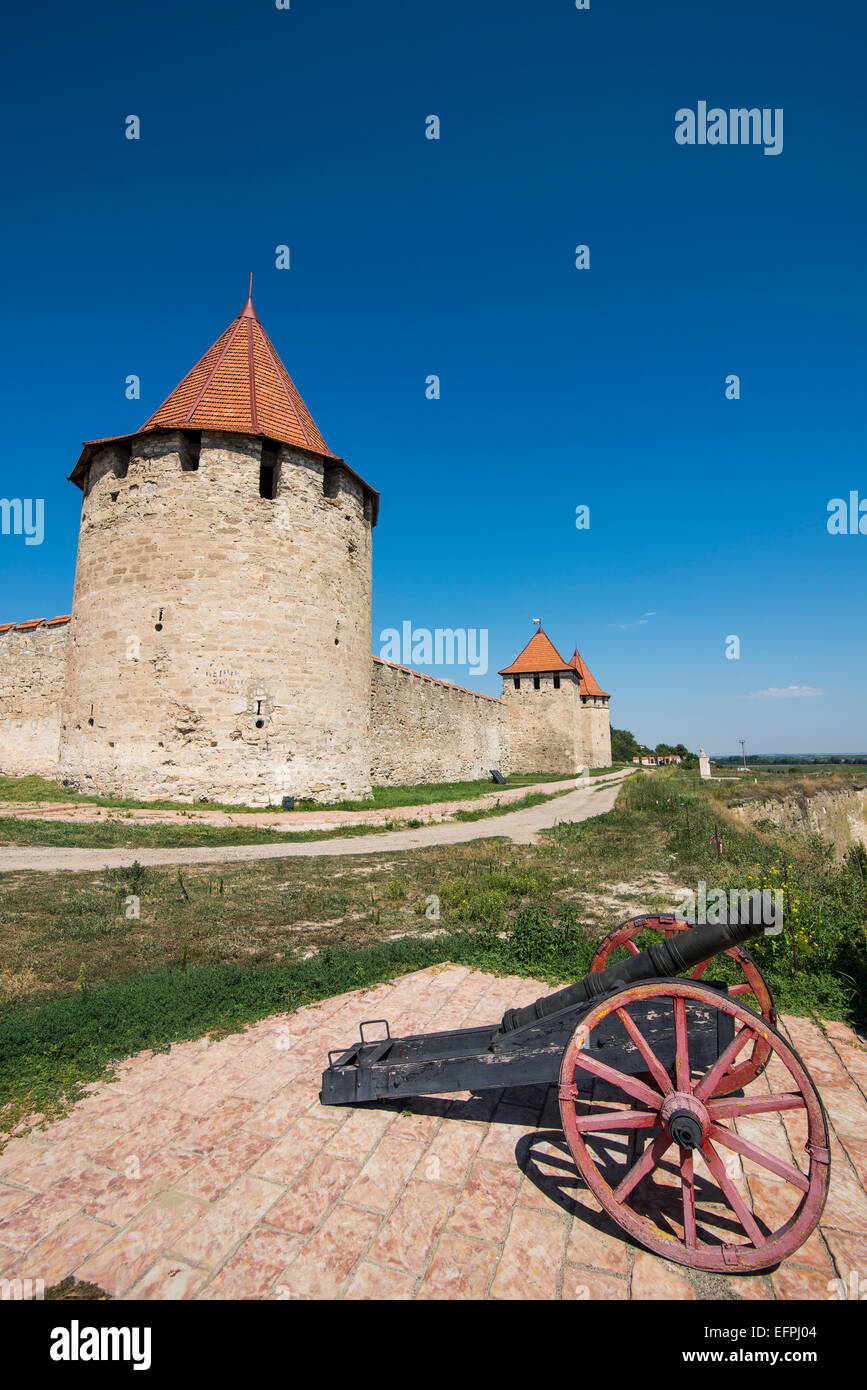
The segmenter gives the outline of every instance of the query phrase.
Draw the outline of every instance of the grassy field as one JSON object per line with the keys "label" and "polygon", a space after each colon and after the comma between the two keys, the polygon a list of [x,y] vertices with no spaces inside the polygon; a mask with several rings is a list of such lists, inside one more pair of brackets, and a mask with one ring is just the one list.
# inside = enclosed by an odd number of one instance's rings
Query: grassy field
{"label": "grassy field", "polygon": [[85,875],[6,874],[0,883],[0,1128],[35,1109],[53,1114],[84,1082],[104,1074],[112,1059],[214,1030],[234,1029],[259,1017],[441,961],[452,960],[499,972],[529,974],[557,983],[585,974],[596,942],[619,921],[638,912],[672,909],[684,889],[780,886],[786,901],[788,926],[782,937],[761,939],[753,949],[782,1010],[848,1018],[863,1025],[867,979],[867,855],[853,855],[838,867],[820,841],[736,828],[719,802],[687,773],[672,770],[628,778],[613,813],[544,833],[535,847],[498,839],[398,853],[238,864],[221,869],[129,869]]}
{"label": "grassy field", "polygon": [[[254,814],[268,808],[226,804],[211,801],[183,802],[107,798],[78,793],[55,782],[37,776],[15,777],[0,775],[0,801],[20,803],[53,802],[89,804],[122,811],[148,809],[174,810],[189,814],[197,810],[221,810],[235,815]],[[293,813],[308,813],[313,810],[367,811],[475,798],[495,791],[497,785],[489,777],[472,781],[373,788],[372,794],[368,799],[324,804],[309,800],[297,801]],[[575,774],[566,771],[562,773],[511,774],[506,780],[505,789],[565,779]],[[591,777],[603,775],[624,765],[589,770]],[[281,810],[279,805],[269,809]]]}

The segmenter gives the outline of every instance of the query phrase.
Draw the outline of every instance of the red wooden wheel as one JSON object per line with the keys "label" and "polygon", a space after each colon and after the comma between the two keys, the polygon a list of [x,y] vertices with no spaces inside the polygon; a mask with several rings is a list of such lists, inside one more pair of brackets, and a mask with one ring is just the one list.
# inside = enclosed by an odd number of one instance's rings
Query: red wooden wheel
{"label": "red wooden wheel", "polygon": [[[827,1126],[821,1100],[800,1058],[777,1030],[738,1001],[690,979],[671,979],[631,986],[600,1000],[577,1027],[563,1055],[559,1088],[561,1119],[572,1156],[587,1185],[613,1219],[652,1252],[691,1267],[725,1273],[759,1270],[776,1264],[799,1248],[819,1222],[827,1194],[830,1166]],[[758,1036],[765,1038],[774,1061],[775,1089],[758,1080],[746,1097],[727,1097],[720,1087],[736,1058]],[[714,1020],[717,1009],[734,1017],[734,1039],[714,1061],[694,1071],[690,1063],[690,1025]],[[648,1067],[641,1075],[630,1075],[603,1061],[594,1048],[594,1032],[604,1019],[609,1036],[614,1015]],[[652,1019],[657,1050],[665,1039],[668,1054],[677,1060],[666,1068],[630,1013]]]}
{"label": "red wooden wheel", "polygon": [[[644,915],[629,920],[616,928],[601,942],[591,962],[590,971],[596,972],[615,962],[610,956],[619,948],[634,956],[648,945],[636,944],[636,938],[646,931],[660,932],[668,939],[678,932],[690,929],[691,923],[673,916]],[[729,986],[729,994],[743,998],[748,1007],[756,1009],[772,1025],[776,1025],[777,1017],[769,987],[753,958],[738,945],[725,952],[739,967],[745,979]],[[729,1094],[744,1087],[764,1070],[771,1054],[771,1049],[764,1038],[756,1037],[752,1044],[750,1053],[733,1067],[718,1094]],[[693,969],[688,978],[700,979],[711,962],[705,962]]]}

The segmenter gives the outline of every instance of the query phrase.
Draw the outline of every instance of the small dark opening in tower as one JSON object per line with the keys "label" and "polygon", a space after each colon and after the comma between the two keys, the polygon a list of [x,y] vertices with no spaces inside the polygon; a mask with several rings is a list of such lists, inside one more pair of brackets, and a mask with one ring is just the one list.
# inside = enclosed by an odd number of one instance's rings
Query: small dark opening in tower
{"label": "small dark opening in tower", "polygon": [[559,674],[554,674],[553,679],[553,684],[555,689],[560,689],[560,678]]}
{"label": "small dark opening in tower", "polygon": [[163,630],[163,621],[162,623],[164,609],[160,608],[158,616],[158,620],[155,624],[155,629],[158,633]]}
{"label": "small dark opening in tower", "polygon": [[330,498],[337,498],[339,495],[340,473],[340,469],[334,467],[330,468],[326,467],[323,474],[323,492],[325,497]]}
{"label": "small dark opening in tower", "polygon": [[260,728],[264,727],[264,720],[260,718],[255,721],[256,728]]}
{"label": "small dark opening in tower", "polygon": [[513,679],[514,689],[519,690],[520,688],[520,677],[516,675]]}
{"label": "small dark opening in tower", "polygon": [[201,431],[185,432],[184,436],[187,447],[182,455],[182,471],[198,471],[201,448]]}
{"label": "small dark opening in tower", "polygon": [[262,499],[275,500],[278,474],[276,448],[265,444],[262,449],[259,476],[259,494]]}
{"label": "small dark opening in tower", "polygon": [[534,690],[540,690],[540,678],[538,675],[534,675],[533,680],[533,686]]}

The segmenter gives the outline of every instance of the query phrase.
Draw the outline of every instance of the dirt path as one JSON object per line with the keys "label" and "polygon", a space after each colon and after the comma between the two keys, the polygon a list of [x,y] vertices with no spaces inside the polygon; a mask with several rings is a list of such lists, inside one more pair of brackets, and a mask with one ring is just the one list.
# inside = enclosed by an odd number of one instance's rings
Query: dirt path
{"label": "dirt path", "polygon": [[89,872],[129,866],[135,861],[145,866],[228,863],[277,858],[358,855],[399,852],[446,844],[464,843],[483,838],[504,837],[522,845],[534,842],[539,832],[561,822],[581,821],[607,812],[613,808],[623,779],[630,774],[628,770],[604,779],[595,779],[589,788],[583,788],[530,808],[479,821],[438,823],[415,829],[316,841],[186,848],[128,848],[0,847],[0,872],[41,871]]}

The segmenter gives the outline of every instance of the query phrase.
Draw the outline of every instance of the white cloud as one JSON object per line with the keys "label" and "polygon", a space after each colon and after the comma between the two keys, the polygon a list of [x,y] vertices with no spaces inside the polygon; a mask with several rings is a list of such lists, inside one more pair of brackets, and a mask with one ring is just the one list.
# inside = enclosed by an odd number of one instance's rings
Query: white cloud
{"label": "white cloud", "polygon": [[738,698],[751,699],[778,699],[801,698],[814,698],[824,695],[823,690],[806,686],[791,685],[784,688],[773,687],[740,695]]}
{"label": "white cloud", "polygon": [[656,616],[656,611],[652,610],[644,614],[640,619],[625,623],[610,623],[606,626],[622,629],[626,629],[641,625],[646,624],[649,618]]}

